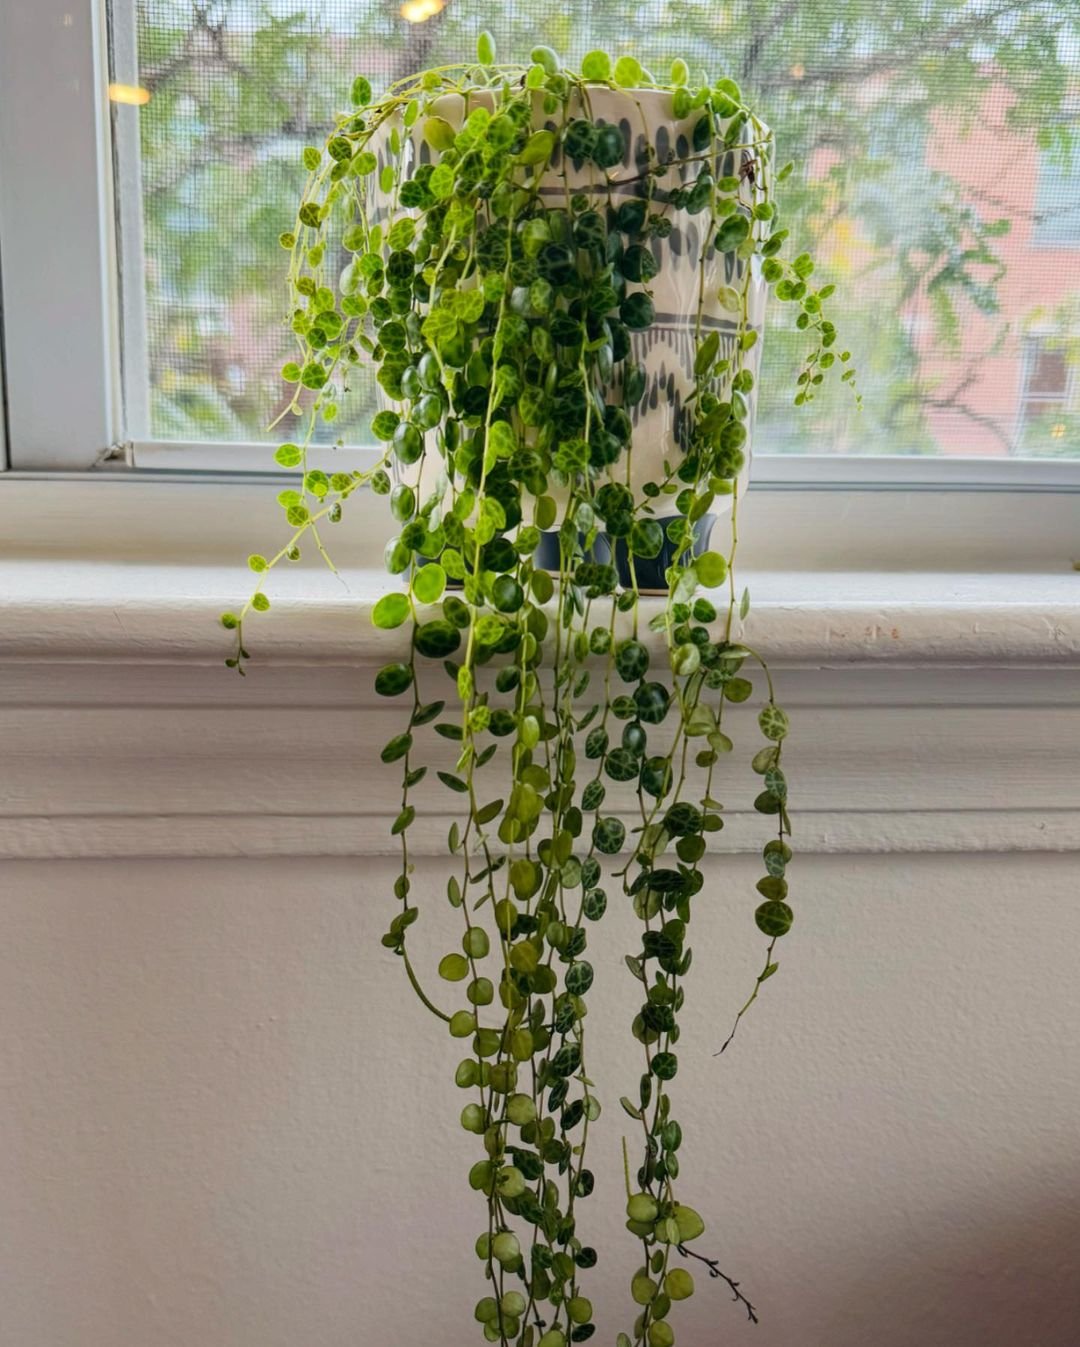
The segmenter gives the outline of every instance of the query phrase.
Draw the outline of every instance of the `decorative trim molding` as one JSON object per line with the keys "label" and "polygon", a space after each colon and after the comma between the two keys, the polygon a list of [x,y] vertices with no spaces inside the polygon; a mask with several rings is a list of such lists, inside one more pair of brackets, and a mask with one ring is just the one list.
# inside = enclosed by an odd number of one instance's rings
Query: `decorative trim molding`
{"label": "decorative trim molding", "polygon": [[[398,805],[377,761],[379,747],[399,728],[396,707],[371,692],[372,670],[382,656],[256,660],[245,680],[202,658],[142,654],[129,628],[125,654],[116,658],[0,661],[0,858],[381,856],[397,846],[388,831]],[[1080,851],[1080,709],[1075,666],[905,666],[881,660],[833,668],[791,663],[776,671],[794,726],[788,747],[795,840],[802,854]],[[733,723],[736,752],[719,788],[728,826],[714,839],[717,851],[756,851],[768,833],[768,823],[749,808],[758,785],[741,752],[756,740],[751,703]],[[434,784],[418,801],[422,816],[409,836],[416,855],[443,855],[450,818],[447,793]],[[434,666],[423,695],[438,697],[445,676]]]}

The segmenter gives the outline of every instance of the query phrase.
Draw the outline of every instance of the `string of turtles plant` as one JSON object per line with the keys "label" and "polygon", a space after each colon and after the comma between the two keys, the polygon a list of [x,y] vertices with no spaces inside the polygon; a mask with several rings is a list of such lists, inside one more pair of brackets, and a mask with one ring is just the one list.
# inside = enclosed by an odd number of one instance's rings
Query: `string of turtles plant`
{"label": "string of turtles plant", "polygon": [[[631,1029],[643,1052],[639,1086],[621,1105],[633,1120],[637,1163],[626,1162],[627,1225],[642,1251],[630,1288],[636,1317],[618,1347],[671,1347],[673,1305],[693,1293],[693,1275],[674,1256],[699,1259],[755,1315],[733,1280],[688,1246],[706,1227],[684,1195],[675,1094],[679,1024],[691,962],[688,933],[709,836],[724,826],[715,778],[732,749],[732,714],[753,692],[747,668],[760,667],[767,692],[753,767],[763,781],[754,807],[774,821],[753,915],[769,944],[753,994],[776,969],[773,947],[793,922],[786,873],[791,857],[782,746],[789,727],[763,660],[735,637],[750,600],[734,584],[737,498],[728,549],[694,554],[695,528],[719,496],[737,496],[751,404],[749,289],[757,268],[778,299],[794,304],[809,342],[794,401],[807,403],[832,366],[854,378],[823,307],[833,287],[813,288],[810,256],[787,258],[773,194],[792,166],[775,171],[772,137],[730,80],[695,79],[678,59],[661,87],[634,57],[591,52],[575,74],[542,46],[527,65],[499,65],[485,33],[475,63],[429,70],[376,96],[362,76],[324,148],[303,151],[309,174],[293,231],[285,235],[298,357],[282,369],[306,433],[277,450],[277,463],[302,475],[279,499],[292,532],[276,555],[249,559],[260,584],[241,612],[222,617],[238,641],[229,665],[244,673],[243,621],[269,607],[265,578],[309,542],[326,557],[323,535],[361,487],[386,496],[397,531],[386,548],[387,569],[404,582],[374,605],[375,626],[404,629],[401,656],[377,672],[375,691],[402,704],[402,726],[381,751],[401,772],[397,909],[382,943],[397,955],[422,1002],[466,1049],[454,1077],[467,1099],[460,1120],[479,1148],[468,1177],[485,1213],[474,1247],[488,1285],[474,1312],[484,1339],[508,1347],[564,1347],[596,1331],[585,1279],[598,1256],[579,1230],[579,1204],[594,1189],[586,1145],[601,1108],[588,1069],[587,998],[595,973],[588,951],[614,882],[641,921],[640,944],[625,957],[642,999]],[[732,283],[720,297],[736,328],[726,352],[698,315],[685,444],[639,494],[629,488],[634,409],[646,386],[631,340],[656,318],[650,287],[667,254],[659,246],[683,211],[709,221],[708,250],[730,255]],[[458,1000],[422,984],[407,944],[421,907],[413,900],[412,830],[417,796],[440,738],[457,760],[435,774],[453,811],[446,899],[461,914],[461,943],[437,967]],[[371,362],[388,403],[371,425],[384,450],[371,470],[328,475],[311,462],[317,425],[334,420],[357,362]],[[645,88],[668,91],[674,117],[693,125],[687,153],[638,140],[634,194],[611,192],[611,172],[628,151],[625,130],[591,114],[596,89],[622,89],[631,116]],[[645,624],[634,567],[668,545],[667,598]],[[557,575],[535,558],[544,531],[558,533]],[[448,93],[466,100],[458,127],[435,104]],[[626,550],[630,583],[622,585],[605,538]],[[570,187],[570,167],[589,170],[592,192]],[[679,512],[665,530],[655,516],[665,502]],[[659,185],[676,166],[681,186]]]}

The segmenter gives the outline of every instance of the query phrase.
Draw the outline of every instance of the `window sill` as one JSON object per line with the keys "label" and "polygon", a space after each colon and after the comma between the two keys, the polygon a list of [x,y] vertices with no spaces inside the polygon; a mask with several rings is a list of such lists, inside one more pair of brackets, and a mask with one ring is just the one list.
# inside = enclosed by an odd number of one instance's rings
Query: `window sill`
{"label": "window sill", "polygon": [[[1080,581],[1069,548],[1080,549],[1075,496],[861,491],[808,492],[772,490],[753,492],[741,508],[738,585],[749,587],[753,606],[744,635],[771,661],[799,664],[1080,664]],[[217,622],[220,612],[242,606],[255,581],[242,562],[246,551],[269,551],[284,539],[274,483],[151,482],[134,475],[55,480],[0,478],[6,537],[0,542],[0,659],[137,661],[216,660],[228,653],[230,638]],[[258,661],[380,663],[401,650],[401,634],[375,631],[368,620],[372,604],[395,583],[380,567],[387,526],[382,501],[364,496],[352,502],[347,520],[326,533],[341,570],[336,576],[311,560],[276,571],[267,587],[274,611],[251,618],[245,641]]]}
{"label": "window sill", "polygon": [[[739,583],[749,586],[753,607],[742,632],[768,659],[781,663],[828,665],[889,662],[904,664],[1080,664],[1080,575],[1021,575],[761,571],[740,574]],[[249,577],[241,566],[35,558],[3,560],[3,595],[0,599],[0,658],[46,660],[214,660],[229,654],[231,639],[216,620],[221,611],[238,608],[249,591]],[[345,569],[336,576],[307,570],[275,578],[273,612],[249,617],[245,641],[257,661],[379,663],[399,656],[405,647],[400,632],[379,632],[370,625],[371,608],[395,582],[378,570]],[[642,599],[645,618],[660,608],[661,599]]]}

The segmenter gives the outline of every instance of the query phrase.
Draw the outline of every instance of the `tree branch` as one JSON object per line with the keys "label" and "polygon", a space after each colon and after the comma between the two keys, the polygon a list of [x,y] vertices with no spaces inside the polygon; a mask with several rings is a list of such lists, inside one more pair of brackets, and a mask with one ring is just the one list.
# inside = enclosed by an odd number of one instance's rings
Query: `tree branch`
{"label": "tree branch", "polygon": [[[913,40],[857,62],[845,65],[825,66],[807,70],[798,82],[800,88],[816,84],[843,84],[858,83],[874,75],[903,67],[930,49],[938,52],[952,48],[960,41],[977,33],[983,28],[1008,15],[1043,8],[1042,0],[1004,0],[995,9],[968,16],[933,36],[922,30]],[[792,80],[786,70],[763,81],[759,87],[765,91],[791,86]]]}

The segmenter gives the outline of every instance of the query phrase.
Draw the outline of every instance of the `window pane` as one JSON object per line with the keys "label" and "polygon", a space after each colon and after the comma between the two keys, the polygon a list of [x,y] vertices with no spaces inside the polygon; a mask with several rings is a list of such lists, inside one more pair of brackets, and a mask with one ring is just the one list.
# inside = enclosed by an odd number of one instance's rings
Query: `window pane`
{"label": "window pane", "polygon": [[[302,148],[321,141],[355,74],[364,72],[376,87],[429,64],[470,58],[481,26],[494,31],[502,57],[521,60],[541,40],[576,62],[592,46],[635,50],[659,75],[678,54],[717,77],[730,72],[779,131],[780,155],[804,166],[791,181],[787,213],[796,241],[816,251],[820,279],[837,283],[844,306],[834,315],[859,364],[863,411],[838,387],[796,414],[790,404],[799,342],[783,305],[770,307],[758,452],[1080,456],[1080,416],[1070,378],[1080,359],[1080,6],[1050,0],[576,0],[427,0],[412,11],[434,15],[416,24],[403,20],[401,0],[136,0],[127,23],[136,25],[140,85],[151,97],[141,106],[117,106],[115,116],[140,119],[141,158],[137,188],[142,201],[142,256],[126,230],[126,285],[145,287],[145,331],[126,334],[147,356],[129,361],[130,376],[146,384],[130,402],[149,407],[135,437],[199,440],[281,438],[265,428],[285,402],[275,371],[290,354],[284,253],[278,245],[303,182]],[[372,400],[363,370],[354,377],[352,408],[325,436],[363,442]],[[1061,392],[1051,407],[1041,406],[1042,351],[1052,352]]]}

